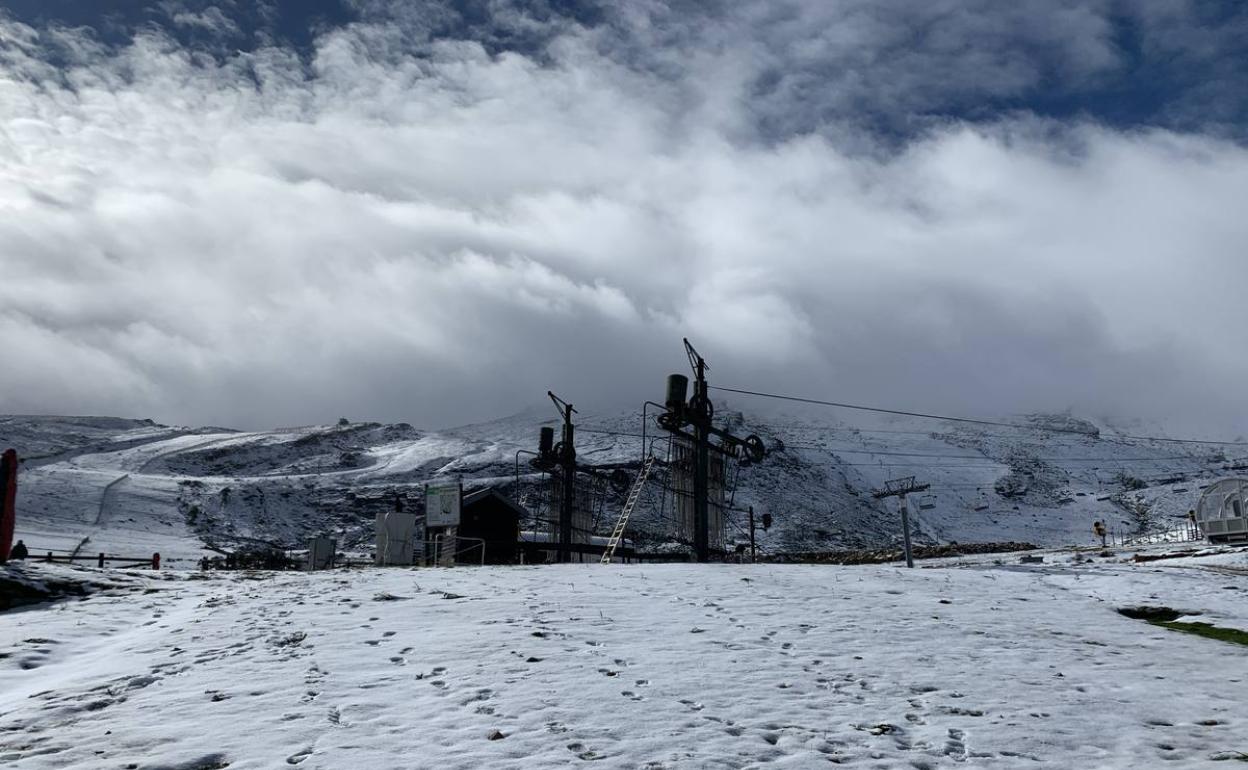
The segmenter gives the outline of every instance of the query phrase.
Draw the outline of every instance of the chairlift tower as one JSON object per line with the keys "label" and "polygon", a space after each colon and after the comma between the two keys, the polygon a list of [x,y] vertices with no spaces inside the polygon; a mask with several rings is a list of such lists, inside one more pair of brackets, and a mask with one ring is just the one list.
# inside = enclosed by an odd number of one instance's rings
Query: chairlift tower
{"label": "chairlift tower", "polygon": [[903,528],[903,535],[906,564],[909,569],[914,567],[908,509],[905,497],[909,494],[925,491],[930,488],[930,484],[917,484],[914,476],[886,481],[884,489],[872,492],[875,499],[882,499],[890,497],[898,497]]}

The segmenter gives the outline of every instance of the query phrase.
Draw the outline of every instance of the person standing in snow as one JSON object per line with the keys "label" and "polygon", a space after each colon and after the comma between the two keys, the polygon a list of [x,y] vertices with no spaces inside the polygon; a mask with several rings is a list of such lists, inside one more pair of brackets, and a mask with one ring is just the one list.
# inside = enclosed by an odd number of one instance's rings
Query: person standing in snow
{"label": "person standing in snow", "polygon": [[28,556],[28,550],[23,541],[19,539],[16,544],[11,548],[9,556],[10,560],[25,560]]}

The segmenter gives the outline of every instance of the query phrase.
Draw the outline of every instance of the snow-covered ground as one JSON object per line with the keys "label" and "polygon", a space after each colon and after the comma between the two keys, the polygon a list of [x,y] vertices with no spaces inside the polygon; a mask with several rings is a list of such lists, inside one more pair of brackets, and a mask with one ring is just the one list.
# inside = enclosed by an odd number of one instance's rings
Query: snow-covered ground
{"label": "snow-covered ground", "polygon": [[[393,768],[527,768],[583,764],[626,768],[816,767],[1201,768],[1248,753],[1248,672],[1242,647],[1162,629],[1117,614],[1121,605],[1168,605],[1220,626],[1248,629],[1248,557],[1223,550],[1214,572],[1200,562],[1131,564],[1104,559],[1020,566],[1018,559],[907,570],[891,567],[664,565],[342,570],[322,573],[131,573],[113,589],[94,596],[0,614],[0,765],[17,768]],[[68,568],[31,564],[27,571],[68,573]]]}

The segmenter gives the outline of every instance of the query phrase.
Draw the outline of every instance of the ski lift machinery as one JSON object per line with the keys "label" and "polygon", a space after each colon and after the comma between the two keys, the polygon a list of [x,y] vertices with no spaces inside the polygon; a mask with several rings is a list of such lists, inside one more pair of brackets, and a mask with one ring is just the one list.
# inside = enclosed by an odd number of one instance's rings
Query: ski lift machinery
{"label": "ski lift machinery", "polygon": [[658,418],[659,425],[673,436],[672,446],[676,453],[668,464],[675,474],[673,481],[675,519],[679,529],[692,532],[695,553],[699,562],[708,562],[711,550],[723,551],[726,504],[724,500],[725,469],[729,460],[737,460],[743,464],[756,463],[764,458],[767,449],[758,435],[741,438],[713,424],[714,407],[709,397],[706,371],[710,368],[686,338],[684,344],[695,379],[692,396],[686,400],[690,382],[686,375],[673,374],[668,377],[665,404],[646,403],[663,409]]}

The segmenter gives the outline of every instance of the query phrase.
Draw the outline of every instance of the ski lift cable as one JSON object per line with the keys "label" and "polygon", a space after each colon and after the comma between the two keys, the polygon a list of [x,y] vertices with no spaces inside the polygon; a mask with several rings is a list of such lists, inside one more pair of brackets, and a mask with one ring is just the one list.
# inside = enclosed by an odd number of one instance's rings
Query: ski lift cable
{"label": "ski lift cable", "polygon": [[[997,464],[1007,464],[982,455],[952,455],[940,453],[917,453],[882,451],[833,447],[811,444],[790,443],[786,441],[783,446],[787,449],[804,449],[819,450],[842,454],[859,454],[902,457],[932,457],[936,458],[980,460]],[[1205,458],[1193,455],[1178,455],[1176,456],[1115,458],[1111,457],[1029,457],[1025,459],[1044,462],[1152,462],[1185,460],[1200,461]],[[581,428],[580,432],[641,438],[643,434]],[[1173,439],[1187,443],[1225,443],[1231,445],[1248,445],[1248,443],[1232,442],[1211,442]],[[1013,427],[1051,431],[1056,429],[1038,428],[1032,426],[1014,425]],[[1157,437],[1123,436],[1129,438],[1156,440],[1168,440]],[[904,433],[918,435],[929,435],[923,432],[891,431],[895,433]],[[1087,437],[1088,434],[1078,431],[1068,431]],[[1226,462],[1236,462],[1235,458]]]}
{"label": "ski lift cable", "polygon": [[[859,454],[900,457],[927,457],[949,459],[968,459],[981,460],[1008,465],[1007,461],[998,461],[984,455],[958,455],[939,453],[903,452],[845,448],[800,444],[785,443],[785,448],[816,449],[838,454]],[[1143,462],[1181,460],[1202,461],[1206,458],[1190,455],[1175,456],[1115,458],[1117,457],[1038,457],[1024,456],[1019,459],[1029,461],[1052,462]]]}
{"label": "ski lift cable", "polygon": [[[1077,434],[1092,438],[1100,438],[1100,436],[1072,428],[1050,427],[1012,423],[1002,421],[941,415],[903,410],[875,407],[757,391],[719,386],[707,386],[714,390],[794,402],[878,413],[962,423],[1055,433]],[[1248,446],[1247,441],[1233,441],[1162,437],[1158,436],[1115,434],[1117,438],[1187,444],[1234,446]]]}

